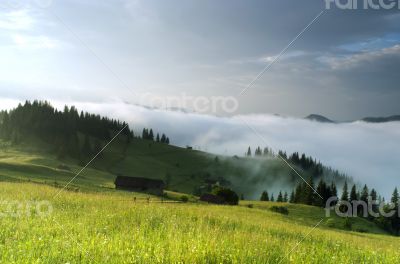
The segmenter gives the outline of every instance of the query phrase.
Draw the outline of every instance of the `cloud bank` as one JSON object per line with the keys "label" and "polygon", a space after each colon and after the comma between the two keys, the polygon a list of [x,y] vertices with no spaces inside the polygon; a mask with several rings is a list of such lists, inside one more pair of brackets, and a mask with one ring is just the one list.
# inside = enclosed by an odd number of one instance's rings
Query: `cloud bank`
{"label": "cloud bank", "polygon": [[[400,150],[399,146],[400,132],[400,122],[395,122],[375,124],[358,121],[349,123],[334,124],[313,122],[308,120],[272,115],[247,115],[228,117],[220,117],[188,113],[148,109],[138,106],[118,102],[101,104],[91,103],[75,103],[76,108],[127,121],[138,134],[143,127],[151,127],[159,132],[166,133],[174,145],[182,146],[189,145],[201,150],[224,155],[243,155],[249,145],[253,150],[257,146],[267,146],[276,151],[280,149],[290,152],[303,152],[314,157],[326,165],[331,166],[353,177],[357,183],[365,183],[377,189],[381,194],[388,196],[399,182],[400,176]],[[17,101],[2,101],[3,107],[9,107],[16,106]],[[54,102],[55,106],[62,109],[64,102]]]}

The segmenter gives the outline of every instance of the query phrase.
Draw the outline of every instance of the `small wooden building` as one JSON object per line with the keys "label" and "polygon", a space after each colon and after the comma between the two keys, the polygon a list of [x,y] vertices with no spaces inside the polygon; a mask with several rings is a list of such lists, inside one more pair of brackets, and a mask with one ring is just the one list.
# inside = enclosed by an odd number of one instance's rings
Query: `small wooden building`
{"label": "small wooden building", "polygon": [[163,180],[145,178],[141,177],[131,177],[118,175],[115,180],[115,185],[116,189],[128,190],[132,191],[149,193],[151,194],[158,195],[162,195],[165,187]]}
{"label": "small wooden building", "polygon": [[200,201],[202,201],[214,204],[225,204],[225,199],[222,197],[215,195],[207,193],[200,196]]}

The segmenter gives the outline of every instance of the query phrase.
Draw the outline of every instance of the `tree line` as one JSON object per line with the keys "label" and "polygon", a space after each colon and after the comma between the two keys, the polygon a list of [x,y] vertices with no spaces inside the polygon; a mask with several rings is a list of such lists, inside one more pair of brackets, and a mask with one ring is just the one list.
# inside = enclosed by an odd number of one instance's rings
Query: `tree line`
{"label": "tree line", "polygon": [[341,182],[345,181],[348,177],[347,175],[331,168],[332,167],[325,166],[314,158],[305,154],[299,154],[299,152],[295,152],[289,155],[284,151],[280,150],[276,154],[271,148],[267,147],[261,149],[259,146],[255,148],[254,155],[252,151],[250,145],[245,154],[246,157],[265,158],[271,157],[274,158],[280,158],[284,160],[302,170],[308,172],[316,181],[322,177],[331,179],[337,182]]}
{"label": "tree line", "polygon": [[[400,235],[400,218],[399,214],[400,196],[397,187],[393,191],[390,202],[386,203],[384,198],[378,194],[374,188],[370,189],[366,184],[359,190],[354,183],[350,189],[346,180],[344,183],[339,200],[337,187],[334,182],[328,183],[321,178],[316,186],[311,178],[306,182],[300,182],[292,191],[289,196],[287,192],[279,191],[276,201],[273,194],[269,195],[267,190],[261,192],[260,201],[267,201],[286,202],[290,203],[311,205],[325,208],[337,205],[340,211],[344,214],[350,211],[352,215],[363,217],[370,221],[375,223],[386,231],[396,235]],[[394,213],[390,217],[386,217],[378,210],[383,210],[383,212],[388,213],[391,211]],[[338,197],[334,200],[328,200],[333,197]],[[360,202],[363,202],[364,206],[361,206]],[[372,215],[371,210],[376,216]],[[381,205],[382,209],[378,209]],[[355,208],[355,212],[351,211]]]}
{"label": "tree line", "polygon": [[149,140],[161,143],[169,144],[169,138],[164,134],[161,135],[161,138],[159,133],[158,132],[155,138],[154,135],[154,134],[152,129],[150,129],[144,128],[142,132],[142,139]]}
{"label": "tree line", "polygon": [[0,136],[2,139],[9,140],[14,144],[18,144],[23,141],[27,141],[36,138],[54,147],[59,159],[68,156],[74,158],[78,158],[100,152],[105,143],[109,141],[119,133],[117,140],[124,142],[127,146],[135,136],[127,123],[83,111],[79,112],[74,106],[68,107],[66,105],[62,111],[55,108],[47,101],[36,101],[27,101],[23,104],[19,104],[15,109],[0,112]]}

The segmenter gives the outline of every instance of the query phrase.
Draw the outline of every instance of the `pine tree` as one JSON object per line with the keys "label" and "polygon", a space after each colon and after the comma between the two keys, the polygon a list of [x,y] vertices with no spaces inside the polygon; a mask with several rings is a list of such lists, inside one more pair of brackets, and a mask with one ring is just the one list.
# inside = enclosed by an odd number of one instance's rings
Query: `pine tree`
{"label": "pine tree", "polygon": [[391,199],[391,203],[395,205],[397,208],[399,204],[399,195],[397,187],[395,187],[395,188],[392,195]]}
{"label": "pine tree", "polygon": [[342,194],[341,196],[341,200],[344,201],[348,201],[349,199],[348,188],[347,181],[345,181],[343,188]]}
{"label": "pine tree", "polygon": [[283,199],[283,202],[287,203],[288,201],[288,193],[285,191]]}
{"label": "pine tree", "polygon": [[274,202],[275,198],[274,200],[274,195],[272,193],[270,201],[273,202]]}
{"label": "pine tree", "polygon": [[350,196],[350,202],[356,201],[358,200],[358,196],[356,188],[356,186],[354,183],[351,189]]}
{"label": "pine tree", "polygon": [[317,187],[316,192],[322,196],[322,200],[320,196],[316,197],[315,201],[315,205],[324,207],[329,198],[337,195],[334,195],[331,187],[327,185],[323,179],[322,177],[319,182]]}
{"label": "pine tree", "polygon": [[277,202],[283,202],[283,198],[282,193],[280,190],[277,198]]}
{"label": "pine tree", "polygon": [[330,190],[331,188],[331,195],[335,197],[339,196],[338,195],[337,192],[337,188],[334,182],[332,182],[331,185]]}
{"label": "pine tree", "polygon": [[395,205],[394,212],[395,210],[395,214],[390,218],[391,226],[392,229],[394,234],[398,235],[399,234],[400,226],[399,207],[399,195],[397,187],[395,187],[391,199],[391,203]]}
{"label": "pine tree", "polygon": [[269,156],[270,153],[268,147],[265,147],[263,153],[264,156]]}
{"label": "pine tree", "polygon": [[148,134],[147,129],[143,128],[142,135],[142,139],[143,139],[147,140],[148,138]]}
{"label": "pine tree", "polygon": [[260,198],[260,201],[269,201],[269,196],[267,191],[263,191]]}
{"label": "pine tree", "polygon": [[296,187],[294,201],[294,203],[304,203],[305,199],[304,198],[304,193],[303,189],[304,191],[303,184],[301,183],[299,183]]}
{"label": "pine tree", "polygon": [[[377,197],[377,191],[376,193],[375,189],[372,188],[370,194],[370,199],[374,202],[376,202],[378,198]],[[379,205],[378,205],[374,203],[372,203],[372,211],[376,213],[378,209]]]}
{"label": "pine tree", "polygon": [[154,141],[154,136],[153,131],[151,128],[148,136],[148,138],[149,140]]}
{"label": "pine tree", "polygon": [[249,145],[246,155],[247,157],[251,157],[252,156],[251,151],[251,149]]}
{"label": "pine tree", "polygon": [[314,184],[312,177],[310,177],[310,178],[307,185],[305,187],[305,203],[308,205],[313,205],[315,202]]}
{"label": "pine tree", "polygon": [[289,201],[291,203],[295,203],[295,195],[294,191],[292,191],[290,196]]}
{"label": "pine tree", "polygon": [[365,202],[368,203],[369,190],[368,189],[367,185],[365,184],[361,192],[360,196],[360,200]]}
{"label": "pine tree", "polygon": [[156,138],[156,142],[160,142],[160,138],[159,133],[157,133]]}
{"label": "pine tree", "polygon": [[262,155],[262,151],[260,147],[258,146],[255,151],[255,156],[261,156]]}

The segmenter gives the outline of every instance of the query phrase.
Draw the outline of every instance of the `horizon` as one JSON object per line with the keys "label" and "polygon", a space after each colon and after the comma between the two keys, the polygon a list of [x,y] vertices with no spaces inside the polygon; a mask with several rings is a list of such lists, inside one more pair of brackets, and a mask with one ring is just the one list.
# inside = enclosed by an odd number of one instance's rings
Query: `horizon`
{"label": "horizon", "polygon": [[[152,107],[158,107],[156,102],[173,97],[175,105],[171,103],[170,107],[178,107],[186,102],[184,96],[207,98],[220,97],[234,99],[237,106],[232,113],[219,109],[205,112],[220,115],[277,113],[286,116],[304,117],[310,114],[320,114],[334,120],[347,121],[369,116],[388,116],[400,114],[400,108],[397,102],[400,95],[396,70],[400,65],[400,16],[391,10],[342,10],[338,7],[327,9],[324,1],[301,3],[297,1],[272,1],[267,4],[260,0],[247,5],[239,1],[222,3],[188,1],[184,3],[155,1],[136,1],[122,0],[115,3],[82,2],[74,1],[67,2],[26,0],[18,5],[3,3],[0,15],[0,53],[7,63],[1,64],[0,87],[0,98],[13,100],[40,99],[95,103],[120,101]],[[282,10],[283,16],[274,10]],[[237,8],[243,11],[236,14]]]}
{"label": "horizon", "polygon": [[[336,169],[352,178],[359,183],[366,183],[374,187],[387,198],[396,184],[400,167],[397,159],[400,155],[400,149],[392,149],[399,137],[400,122],[371,123],[357,120],[352,122],[334,123],[327,123],[314,121],[303,118],[287,117],[270,114],[241,115],[226,117],[219,117],[214,115],[153,109],[130,104],[118,103],[78,103],[74,105],[77,110],[101,115],[128,123],[136,135],[140,135],[143,128],[151,127],[160,132],[169,135],[172,144],[183,148],[190,146],[203,151],[224,156],[243,155],[249,146],[254,150],[258,145],[262,148],[269,147],[276,153],[280,150],[290,153],[299,152],[311,156],[329,167]],[[72,106],[61,102],[48,102],[61,112],[65,105]]]}

